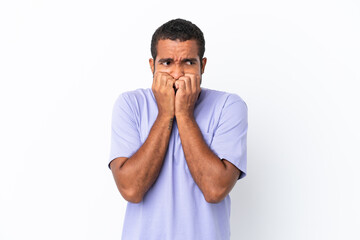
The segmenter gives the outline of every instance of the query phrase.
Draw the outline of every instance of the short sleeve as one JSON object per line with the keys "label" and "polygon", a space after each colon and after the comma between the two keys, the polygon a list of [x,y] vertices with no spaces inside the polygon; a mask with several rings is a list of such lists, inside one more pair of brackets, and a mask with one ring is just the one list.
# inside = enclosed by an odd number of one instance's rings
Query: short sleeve
{"label": "short sleeve", "polygon": [[109,155],[108,167],[110,168],[110,164],[113,159],[120,157],[125,157],[129,158],[140,148],[141,144],[140,135],[138,130],[136,116],[131,106],[131,102],[128,96],[124,93],[119,96],[115,102],[112,113],[111,132],[110,157]]}
{"label": "short sleeve", "polygon": [[218,125],[214,132],[213,138],[210,147],[214,152],[220,159],[225,159],[230,162],[234,165],[242,172],[239,178],[240,179],[246,176],[247,168],[247,136],[248,124],[247,105],[239,96],[232,94],[227,99],[221,113]]}

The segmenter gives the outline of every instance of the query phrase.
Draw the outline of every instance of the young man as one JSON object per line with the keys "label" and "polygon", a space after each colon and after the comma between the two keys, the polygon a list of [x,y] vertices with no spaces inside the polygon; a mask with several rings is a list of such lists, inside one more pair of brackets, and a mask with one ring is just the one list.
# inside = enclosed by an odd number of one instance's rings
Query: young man
{"label": "young man", "polygon": [[205,68],[207,59],[203,57],[205,49],[205,41],[202,32],[197,26],[186,20],[176,19],[168,22],[158,28],[152,37],[151,48],[152,57],[149,62],[153,75],[152,89],[141,89],[121,94],[114,104],[112,123],[111,150],[109,162],[116,184],[121,194],[128,202],[123,231],[122,239],[136,240],[141,239],[151,240],[168,239],[195,240],[230,239],[230,200],[229,193],[238,179],[243,178],[246,174],[247,107],[243,100],[237,95],[208,89],[200,88],[201,78]]}

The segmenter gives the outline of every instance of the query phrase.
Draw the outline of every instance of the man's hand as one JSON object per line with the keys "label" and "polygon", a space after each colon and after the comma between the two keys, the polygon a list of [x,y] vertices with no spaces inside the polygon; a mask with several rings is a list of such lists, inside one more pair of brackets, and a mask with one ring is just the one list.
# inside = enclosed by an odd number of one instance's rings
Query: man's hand
{"label": "man's hand", "polygon": [[161,72],[156,72],[153,79],[152,90],[156,99],[157,104],[159,113],[158,114],[159,116],[172,117],[175,115],[175,92],[173,87],[174,87],[175,80],[172,76],[167,73]]}
{"label": "man's hand", "polygon": [[200,92],[201,91],[200,84],[200,75],[194,74],[184,74],[186,75],[179,78],[179,79],[175,81],[175,87],[177,91],[175,98],[175,116],[177,117],[181,116],[188,117],[193,117],[194,108]]}

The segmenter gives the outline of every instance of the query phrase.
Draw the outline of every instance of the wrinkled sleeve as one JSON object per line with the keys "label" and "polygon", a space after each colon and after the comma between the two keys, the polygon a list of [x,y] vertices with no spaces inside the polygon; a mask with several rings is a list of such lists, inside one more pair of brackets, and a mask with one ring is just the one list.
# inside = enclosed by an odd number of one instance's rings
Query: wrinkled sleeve
{"label": "wrinkled sleeve", "polygon": [[238,96],[232,93],[228,98],[224,106],[221,113],[219,123],[214,133],[211,145],[211,148],[216,155],[221,159],[224,159],[230,162],[238,168],[241,172],[240,179],[246,176],[247,168],[247,141],[248,119],[248,112],[246,103]]}
{"label": "wrinkled sleeve", "polygon": [[113,159],[120,157],[125,157],[129,158],[140,148],[141,144],[139,132],[137,126],[138,126],[134,112],[132,108],[131,102],[128,96],[123,93],[118,97],[113,106],[111,126],[111,133],[110,154],[108,162],[108,166],[110,169],[110,164]]}

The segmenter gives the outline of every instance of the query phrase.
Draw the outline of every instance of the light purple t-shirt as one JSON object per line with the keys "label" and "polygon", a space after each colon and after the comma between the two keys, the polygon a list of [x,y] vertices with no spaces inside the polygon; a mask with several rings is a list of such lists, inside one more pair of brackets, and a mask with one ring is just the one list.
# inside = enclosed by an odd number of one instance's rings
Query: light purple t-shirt
{"label": "light purple t-shirt", "polygon": [[[177,124],[175,119],[168,148],[161,171],[156,181],[146,194],[141,202],[136,204],[128,202],[124,223],[122,236],[123,240],[230,240],[230,199],[229,194],[222,202],[214,204],[206,202],[204,196],[192,177],[186,162],[179,135]],[[213,152],[221,159],[225,159],[235,165],[242,172],[240,178],[246,176],[247,152],[246,141],[248,124],[247,119],[247,107],[244,101],[237,95],[203,88],[195,106],[194,115],[205,141]],[[130,157],[139,149],[146,139],[157,116],[158,110],[155,98],[151,89],[136,89],[138,90],[122,93],[114,103],[112,119],[111,148],[109,162],[118,157]]]}

